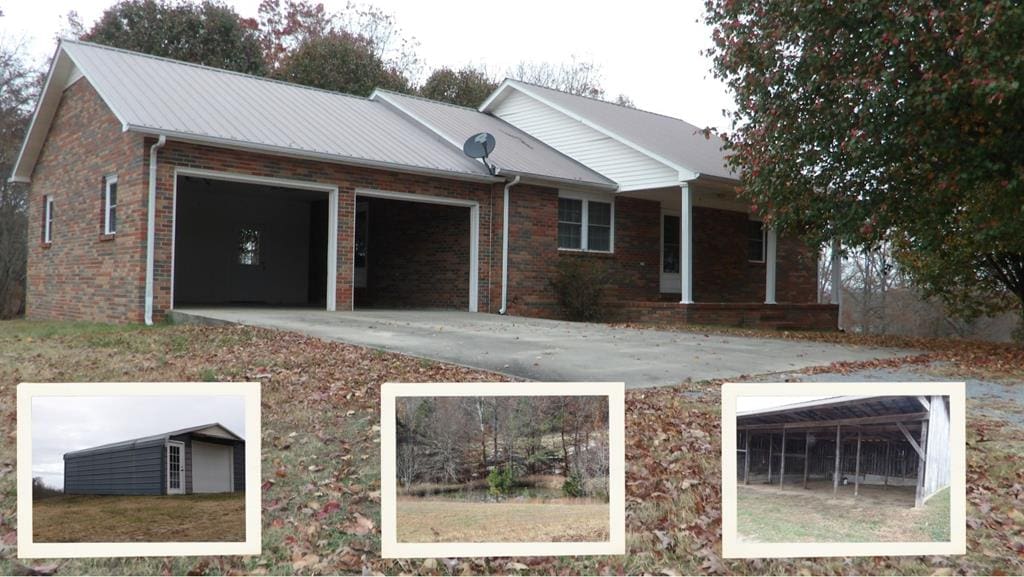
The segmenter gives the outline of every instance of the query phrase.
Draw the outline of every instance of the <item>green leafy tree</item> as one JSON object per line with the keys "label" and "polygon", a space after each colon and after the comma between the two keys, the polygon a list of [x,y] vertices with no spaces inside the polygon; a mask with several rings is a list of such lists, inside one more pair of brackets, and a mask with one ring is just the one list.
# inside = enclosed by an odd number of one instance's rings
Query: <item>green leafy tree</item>
{"label": "green leafy tree", "polygon": [[502,467],[495,467],[488,475],[487,480],[489,487],[489,493],[495,496],[501,496],[510,494],[515,486],[515,479],[513,470],[511,465],[506,465]]}
{"label": "green leafy tree", "polygon": [[821,2],[814,0],[706,0],[706,22],[713,27],[714,73],[731,87],[737,103],[730,134],[725,135],[733,166],[742,170],[741,194],[780,230],[797,232],[814,245],[836,239],[849,248],[869,249],[891,241],[899,265],[928,296],[940,296],[954,311],[967,316],[996,312],[1015,306],[1024,315],[1024,64],[1020,41],[1024,34],[1024,7],[1019,0],[936,2],[930,0]]}
{"label": "green leafy tree", "polygon": [[107,9],[93,27],[83,35],[81,39],[120,48],[240,72],[261,75],[265,72],[264,56],[256,20],[243,18],[227,5],[210,0],[199,3],[179,2],[168,0],[124,0]]}
{"label": "green leafy tree", "polygon": [[444,67],[434,70],[419,90],[420,95],[431,99],[474,108],[478,107],[497,86],[498,82],[487,75],[485,71],[468,66],[458,70]]}
{"label": "green leafy tree", "polygon": [[275,76],[283,80],[334,91],[363,96],[367,96],[377,87],[404,92],[410,91],[410,81],[397,70],[388,66],[374,51],[372,43],[364,37],[341,31],[307,39],[283,60]]}

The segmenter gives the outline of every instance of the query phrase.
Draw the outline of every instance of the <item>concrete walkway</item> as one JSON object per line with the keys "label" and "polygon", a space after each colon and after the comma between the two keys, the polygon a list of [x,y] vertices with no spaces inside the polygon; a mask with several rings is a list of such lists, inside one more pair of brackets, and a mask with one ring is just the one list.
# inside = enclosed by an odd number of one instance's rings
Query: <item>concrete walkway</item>
{"label": "concrete walkway", "polygon": [[293,331],[328,339],[505,373],[526,379],[557,381],[624,381],[629,388],[677,384],[688,379],[699,380],[783,372],[840,361],[854,361],[908,355],[911,351],[866,348],[793,340],[751,338],[665,331],[619,328],[603,325],[452,311],[363,310],[352,312],[330,312],[308,309],[241,308],[189,308],[177,313],[255,326]]}

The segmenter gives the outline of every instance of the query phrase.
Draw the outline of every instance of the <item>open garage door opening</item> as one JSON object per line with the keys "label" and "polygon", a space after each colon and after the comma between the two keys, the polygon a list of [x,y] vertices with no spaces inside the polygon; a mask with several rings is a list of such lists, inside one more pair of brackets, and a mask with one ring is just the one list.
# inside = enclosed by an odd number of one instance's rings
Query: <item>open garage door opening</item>
{"label": "open garage door opening", "polygon": [[477,310],[478,234],[479,219],[477,204],[473,202],[408,195],[359,191],[356,198],[355,217],[355,241],[353,265],[354,305],[358,308]]}
{"label": "open garage door opening", "polygon": [[272,306],[333,308],[329,285],[330,220],[331,200],[329,192],[251,182],[226,180],[213,177],[178,175],[176,191],[173,287],[172,301],[175,308],[182,306]]}

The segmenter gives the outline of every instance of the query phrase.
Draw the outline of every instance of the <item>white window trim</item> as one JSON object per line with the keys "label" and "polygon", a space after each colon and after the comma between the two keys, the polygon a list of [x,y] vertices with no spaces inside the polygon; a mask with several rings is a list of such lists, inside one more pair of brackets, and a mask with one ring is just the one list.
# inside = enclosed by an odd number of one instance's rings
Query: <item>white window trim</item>
{"label": "white window trim", "polygon": [[[754,263],[761,264],[766,263],[767,243],[767,227],[765,227],[763,221],[750,217],[749,222],[756,222],[761,225],[761,257],[759,260],[749,259],[749,253],[747,259],[749,263]],[[746,242],[749,243],[750,237],[745,235]]]}
{"label": "white window trim", "polygon": [[116,209],[117,204],[111,205],[111,185],[117,184],[118,178],[116,174],[105,176],[103,203],[104,235],[112,235],[116,234],[116,224],[112,230],[110,216],[112,208]]}
{"label": "white window trim", "polygon": [[[614,254],[615,242],[615,196],[593,194],[584,192],[559,190],[558,199],[564,198],[582,201],[582,217],[580,245],[579,249],[558,247],[559,252],[577,253]],[[589,201],[610,204],[609,250],[598,250],[590,249],[588,236],[589,226]],[[556,214],[556,228],[559,221]],[[557,241],[557,230],[556,232],[556,243]]]}
{"label": "white window trim", "polygon": [[54,204],[52,196],[45,196],[44,209],[44,229],[43,242],[48,244],[52,242],[52,234],[53,206]]}

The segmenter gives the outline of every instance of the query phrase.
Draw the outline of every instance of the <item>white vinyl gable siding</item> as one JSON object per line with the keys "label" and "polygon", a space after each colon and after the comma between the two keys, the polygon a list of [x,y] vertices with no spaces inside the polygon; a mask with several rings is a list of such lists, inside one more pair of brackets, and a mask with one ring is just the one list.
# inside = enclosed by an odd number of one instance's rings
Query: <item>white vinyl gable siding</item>
{"label": "white vinyl gable siding", "polygon": [[579,162],[618,183],[620,191],[638,190],[678,185],[680,172],[620,142],[517,90],[509,90],[509,94],[492,109],[493,114]]}

